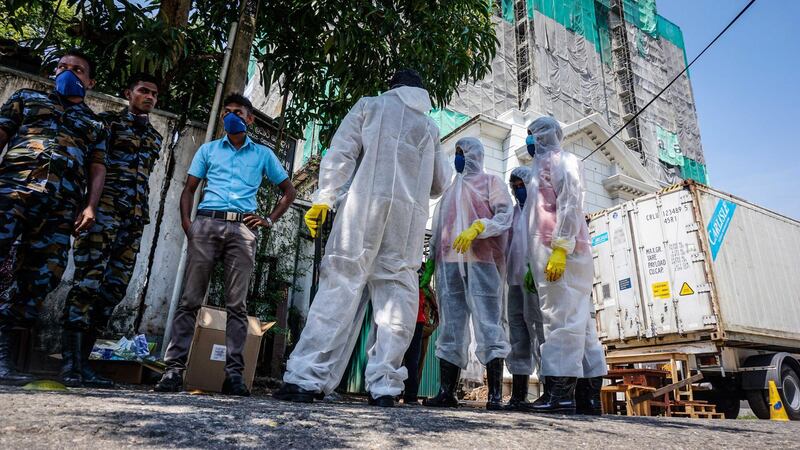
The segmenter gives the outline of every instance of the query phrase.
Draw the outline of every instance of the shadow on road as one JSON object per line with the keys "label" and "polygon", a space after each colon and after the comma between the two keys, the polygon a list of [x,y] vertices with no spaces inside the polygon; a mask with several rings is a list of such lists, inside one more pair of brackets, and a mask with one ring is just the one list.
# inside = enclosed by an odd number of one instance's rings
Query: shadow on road
{"label": "shadow on road", "polygon": [[[196,447],[265,446],[335,448],[363,446],[415,447],[424,439],[436,439],[444,446],[466,436],[518,436],[517,444],[541,442],[536,437],[548,435],[551,439],[574,434],[577,429],[600,440],[633,439],[637,432],[680,432],[684,430],[742,433],[742,421],[733,422],[663,418],[610,416],[536,416],[519,413],[492,412],[465,407],[458,410],[444,410],[407,406],[386,409],[367,406],[365,402],[322,402],[309,405],[280,402],[266,397],[234,398],[216,395],[164,394],[141,391],[74,390],[67,392],[38,393],[2,388],[0,399],[7,393],[24,399],[21,404],[50,403],[53,407],[47,409],[50,423],[62,432],[97,434],[122,445],[139,445],[159,447]],[[769,434],[767,431],[745,426],[746,433]]]}

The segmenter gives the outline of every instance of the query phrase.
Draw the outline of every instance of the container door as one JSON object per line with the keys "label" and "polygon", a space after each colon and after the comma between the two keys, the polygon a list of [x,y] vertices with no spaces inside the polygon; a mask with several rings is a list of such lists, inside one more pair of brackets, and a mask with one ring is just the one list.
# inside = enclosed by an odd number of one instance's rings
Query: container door
{"label": "container door", "polygon": [[713,329],[716,322],[711,299],[705,263],[699,239],[700,226],[696,220],[690,190],[679,190],[634,201],[635,206],[630,211],[637,262],[640,268],[640,282],[645,301],[648,335],[685,334],[696,331]]}
{"label": "container door", "polygon": [[594,298],[598,316],[599,333],[602,341],[609,342],[640,338],[644,336],[644,320],[639,286],[636,282],[636,262],[630,235],[630,227],[627,213],[624,207],[618,207],[594,219],[590,224],[590,232],[595,268]]}

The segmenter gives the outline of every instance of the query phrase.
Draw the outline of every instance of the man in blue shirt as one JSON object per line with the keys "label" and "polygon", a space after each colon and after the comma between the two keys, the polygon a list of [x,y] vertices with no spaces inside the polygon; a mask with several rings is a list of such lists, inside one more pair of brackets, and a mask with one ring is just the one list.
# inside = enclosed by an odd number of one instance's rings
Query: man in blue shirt
{"label": "man in blue shirt", "polygon": [[[155,388],[159,392],[174,392],[182,389],[185,366],[194,331],[197,312],[203,302],[213,268],[217,261],[224,262],[227,319],[226,330],[226,377],[222,393],[245,396],[250,395],[242,376],[244,367],[243,350],[247,333],[247,317],[246,300],[251,272],[254,266],[257,231],[259,227],[270,228],[281,217],[294,201],[296,192],[287,174],[271,149],[253,142],[246,134],[246,127],[254,122],[251,102],[241,95],[233,94],[225,98],[222,118],[227,136],[207,143],[198,149],[191,164],[180,204],[183,228],[188,238],[187,267],[184,279],[184,291],[174,317],[172,328],[173,335],[165,356],[167,370]],[[284,194],[268,218],[256,215],[256,194],[264,176]],[[195,192],[202,179],[206,180],[203,199],[193,222],[190,217]]]}

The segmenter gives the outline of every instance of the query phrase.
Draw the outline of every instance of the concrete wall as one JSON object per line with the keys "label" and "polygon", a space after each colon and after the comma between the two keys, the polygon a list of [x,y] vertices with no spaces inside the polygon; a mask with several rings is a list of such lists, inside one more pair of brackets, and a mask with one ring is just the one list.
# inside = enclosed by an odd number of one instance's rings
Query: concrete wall
{"label": "concrete wall", "polygon": [[[176,130],[178,117],[171,113],[156,110],[150,117],[152,125],[164,136],[164,143],[150,179],[150,223],[144,230],[140,253],[137,259],[133,276],[125,298],[114,312],[111,328],[114,332],[133,334],[137,317],[142,316],[138,331],[154,337],[163,335],[170,300],[184,236],[180,224],[179,197],[186,178],[186,172],[197,148],[202,144],[205,133],[205,125],[198,123],[189,123],[183,130]],[[46,300],[42,313],[42,338],[41,343],[44,348],[52,348],[58,340],[61,313],[66,295],[72,284],[74,266],[71,255],[69,265],[59,286]],[[4,102],[16,91],[23,88],[49,90],[53,87],[49,80],[21,73],[0,67],[0,101]],[[90,93],[87,97],[87,104],[96,112],[122,109],[127,105],[124,100],[103,94]],[[179,131],[180,136],[172,149],[173,137]]]}

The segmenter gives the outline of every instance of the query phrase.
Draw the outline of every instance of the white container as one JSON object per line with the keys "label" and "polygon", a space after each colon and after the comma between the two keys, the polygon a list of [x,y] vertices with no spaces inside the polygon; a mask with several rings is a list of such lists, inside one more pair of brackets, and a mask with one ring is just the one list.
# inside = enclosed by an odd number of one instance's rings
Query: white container
{"label": "white container", "polygon": [[590,224],[595,266],[594,297],[601,340],[610,348],[648,346],[658,343],[710,340],[729,346],[758,344],[776,350],[797,351],[800,347],[800,223],[730,195],[690,182],[636,199],[593,215]]}

